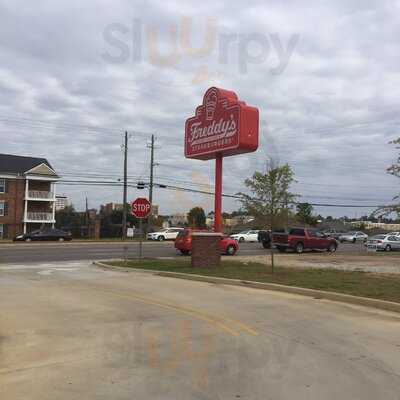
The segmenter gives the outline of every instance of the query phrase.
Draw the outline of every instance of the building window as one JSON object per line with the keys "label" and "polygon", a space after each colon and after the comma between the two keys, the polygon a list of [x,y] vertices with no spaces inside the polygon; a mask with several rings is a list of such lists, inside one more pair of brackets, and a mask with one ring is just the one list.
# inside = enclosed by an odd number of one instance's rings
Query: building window
{"label": "building window", "polygon": [[6,180],[4,179],[0,179],[0,193],[5,193]]}
{"label": "building window", "polygon": [[4,237],[4,225],[2,224],[0,224],[0,239],[3,239]]}
{"label": "building window", "polygon": [[0,216],[5,216],[6,214],[5,212],[6,206],[4,201],[0,201]]}

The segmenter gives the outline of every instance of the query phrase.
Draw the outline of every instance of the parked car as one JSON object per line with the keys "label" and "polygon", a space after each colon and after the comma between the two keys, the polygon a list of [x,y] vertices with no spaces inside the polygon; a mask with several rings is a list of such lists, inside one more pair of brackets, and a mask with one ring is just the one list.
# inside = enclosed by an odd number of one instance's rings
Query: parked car
{"label": "parked car", "polygon": [[[187,255],[191,253],[192,247],[192,233],[200,230],[196,230],[188,228],[180,232],[179,233],[175,241],[175,248],[181,252],[182,254]],[[229,237],[223,237],[220,241],[221,254],[232,255],[232,256],[239,250],[239,246],[237,241]]]}
{"label": "parked car", "polygon": [[237,234],[230,235],[230,239],[231,238],[238,241],[239,242],[257,242],[258,240],[258,235],[259,231],[257,230],[247,230],[249,231],[244,231],[240,232]]}
{"label": "parked car", "polygon": [[14,238],[14,241],[23,241],[27,242],[34,241],[68,241],[72,240],[71,233],[58,229],[45,229],[43,230],[36,230],[25,234],[19,235]]}
{"label": "parked car", "polygon": [[350,232],[340,235],[338,239],[341,243],[348,242],[356,243],[357,242],[364,242],[368,240],[368,235],[360,231],[354,231]]}
{"label": "parked car", "polygon": [[314,229],[298,228],[291,228],[288,233],[281,233],[273,232],[273,242],[275,246],[279,251],[283,252],[289,249],[293,250],[298,253],[302,253],[305,249],[320,250],[326,250],[330,252],[336,252],[338,245],[337,240],[322,233]]}
{"label": "parked car", "polygon": [[336,239],[338,239],[344,233],[339,232],[334,229],[327,229],[329,230],[325,230],[321,232],[327,236],[332,237]]}
{"label": "parked car", "polygon": [[156,232],[148,233],[147,238],[149,240],[156,240],[160,241],[169,240],[175,240],[177,236],[180,232],[184,230],[184,228],[176,227],[172,227],[170,228],[166,228]]}
{"label": "parked car", "polygon": [[400,232],[389,232],[388,235],[399,237],[400,237]]}
{"label": "parked car", "polygon": [[271,235],[270,231],[264,230],[260,230],[258,234],[258,242],[260,242],[264,248],[270,248],[271,246]]}
{"label": "parked car", "polygon": [[388,234],[383,234],[381,235],[377,235],[370,238],[368,240],[365,244],[367,248],[367,250],[374,250],[376,251],[381,250],[385,251],[400,250],[400,236],[396,236]]}

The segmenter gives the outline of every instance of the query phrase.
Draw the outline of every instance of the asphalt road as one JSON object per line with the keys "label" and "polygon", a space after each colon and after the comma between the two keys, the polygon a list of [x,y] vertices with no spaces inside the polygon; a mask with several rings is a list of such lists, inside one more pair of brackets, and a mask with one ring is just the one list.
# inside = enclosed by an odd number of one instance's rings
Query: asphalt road
{"label": "asphalt road", "polygon": [[84,262],[64,262],[51,264],[0,265],[0,398],[9,400],[26,399],[34,400],[109,399],[119,400],[144,399],[161,400],[221,399],[328,400],[332,399],[399,400],[400,376],[400,315],[370,309],[282,293],[181,280],[142,273],[106,271]]}
{"label": "asphalt road", "polygon": [[[136,257],[139,255],[139,242],[125,242],[125,244],[120,242],[93,242],[85,243],[81,242],[57,243],[35,242],[37,243],[28,243],[0,244],[0,263],[17,263],[26,261],[35,262],[65,261],[82,260],[97,260],[113,258]],[[144,242],[143,247],[143,254],[147,257],[172,257],[178,255],[172,242]],[[265,254],[268,250],[264,249],[259,243],[241,243],[238,255],[260,255]],[[341,244],[338,250],[340,252],[353,252],[364,251],[362,244]]]}

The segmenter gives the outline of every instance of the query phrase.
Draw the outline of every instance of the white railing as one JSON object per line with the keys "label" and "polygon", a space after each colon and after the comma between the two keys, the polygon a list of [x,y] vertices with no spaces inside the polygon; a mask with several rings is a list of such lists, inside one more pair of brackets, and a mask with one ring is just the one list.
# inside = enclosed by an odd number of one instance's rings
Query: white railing
{"label": "white railing", "polygon": [[29,190],[28,193],[28,198],[41,199],[53,199],[54,195],[53,192],[47,191],[43,191]]}
{"label": "white railing", "polygon": [[42,212],[28,212],[27,215],[27,220],[36,221],[52,221],[53,219],[53,215],[52,213]]}

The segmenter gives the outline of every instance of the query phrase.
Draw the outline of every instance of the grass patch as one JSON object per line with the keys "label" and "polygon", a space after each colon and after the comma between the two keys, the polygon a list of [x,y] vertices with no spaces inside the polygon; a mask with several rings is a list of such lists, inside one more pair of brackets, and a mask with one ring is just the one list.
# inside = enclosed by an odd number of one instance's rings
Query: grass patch
{"label": "grass patch", "polygon": [[330,269],[305,269],[277,267],[273,275],[269,267],[263,264],[253,262],[245,263],[238,261],[222,261],[220,268],[191,268],[190,263],[190,258],[175,260],[162,260],[158,259],[130,260],[126,263],[122,262],[112,262],[111,265],[153,270],[177,272],[260,282],[275,283],[285,285],[336,292],[353,295],[391,301],[400,302],[400,275],[381,275],[364,272],[342,271]]}

